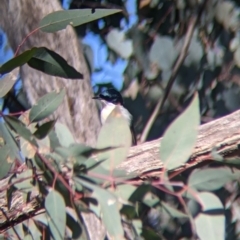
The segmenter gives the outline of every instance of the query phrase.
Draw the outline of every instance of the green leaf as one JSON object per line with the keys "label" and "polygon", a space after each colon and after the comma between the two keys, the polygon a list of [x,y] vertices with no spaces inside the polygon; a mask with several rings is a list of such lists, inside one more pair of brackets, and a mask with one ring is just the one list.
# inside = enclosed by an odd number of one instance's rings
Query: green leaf
{"label": "green leaf", "polygon": [[11,239],[24,239],[24,236],[23,225],[24,224],[20,223],[7,230],[6,234],[8,235],[6,236],[11,236]]}
{"label": "green leaf", "polygon": [[4,97],[12,88],[15,83],[16,82],[18,78],[19,68],[15,69],[10,72],[3,77],[0,81],[0,98]]}
{"label": "green leaf", "polygon": [[35,122],[40,121],[52,114],[59,106],[63,100],[65,95],[65,91],[64,89],[59,92],[54,92],[56,91],[47,94],[40,98],[36,104],[34,105],[30,111],[29,116],[29,118],[31,122]]}
{"label": "green leaf", "polygon": [[31,132],[21,121],[14,117],[10,116],[4,116],[4,119],[9,126],[18,134],[25,139],[34,145],[37,146],[37,143],[33,136]]}
{"label": "green leaf", "polygon": [[97,149],[101,149],[109,147],[115,147],[117,148],[104,152],[98,154],[98,159],[108,159],[102,163],[101,166],[111,171],[123,161],[127,158],[127,155],[132,142],[132,136],[127,122],[125,118],[121,114],[119,107],[117,106],[111,113],[102,127],[99,134],[97,142]]}
{"label": "green leaf", "polygon": [[197,137],[198,131],[198,127],[200,123],[199,103],[198,96],[196,93],[192,101],[185,111],[169,126],[165,133],[161,142],[160,149],[160,159],[164,164],[167,170],[171,170],[176,168],[180,166],[187,161],[191,154],[195,145]]}
{"label": "green leaf", "polygon": [[42,139],[46,137],[52,129],[54,126],[56,122],[56,120],[52,120],[52,121],[47,122],[43,124],[34,132],[34,136],[39,139]]}
{"label": "green leaf", "polygon": [[31,219],[31,218],[23,222],[23,226],[24,224],[27,229],[30,234],[31,232],[31,236],[32,236],[34,240],[37,239],[39,239],[40,240],[42,235],[40,231],[37,227],[35,222]]}
{"label": "green leaf", "polygon": [[7,145],[0,147],[0,166],[1,164],[0,173],[0,179],[4,178],[8,173],[14,161],[14,159],[12,159],[9,157],[11,152],[11,148]]}
{"label": "green leaf", "polygon": [[[223,214],[214,214],[210,215],[210,214],[201,213],[197,215],[197,216],[194,220],[196,227],[197,233],[200,239],[209,239],[224,240],[225,238],[225,218]],[[202,193],[198,193],[197,198],[199,199],[204,211],[206,211],[224,209],[224,208],[219,198],[215,195],[211,193],[207,192],[200,192]]]}
{"label": "green leaf", "polygon": [[124,239],[124,233],[123,228],[121,222],[121,218],[117,199],[113,194],[106,190],[79,178],[75,178],[75,181],[84,186],[92,190],[93,191],[93,195],[97,200],[100,206],[101,212],[101,217],[104,224],[111,239]]}
{"label": "green leaf", "polygon": [[129,201],[128,200],[133,193],[136,189],[136,186],[124,184],[120,184],[122,185],[117,185],[115,189],[114,188],[114,192],[120,199],[124,199],[125,201]]}
{"label": "green leaf", "polygon": [[58,122],[55,125],[55,132],[57,136],[59,142],[61,146],[65,147],[69,147],[70,145],[75,143],[75,141],[71,133],[67,127],[66,125],[65,127],[65,125]]}
{"label": "green leaf", "polygon": [[35,53],[37,49],[38,48],[33,48],[30,50],[28,50],[15,57],[11,59],[5,63],[0,67],[0,74],[3,74],[11,72],[12,70],[25,64],[30,60]]}
{"label": "green leaf", "polygon": [[32,177],[33,173],[31,169],[27,169],[27,170],[19,174],[17,174],[17,177],[12,179],[13,181],[27,178],[27,179],[20,182],[14,184],[14,185],[17,189],[25,191],[25,192],[30,191],[34,188],[33,187],[32,181],[33,181]]}
{"label": "green leaf", "polygon": [[51,13],[46,16],[41,20],[39,25],[41,30],[45,32],[55,32],[64,29],[69,25],[76,27],[77,26],[93,21],[97,19],[100,19],[109,15],[121,12],[121,10],[115,9],[94,9],[94,13],[93,14],[92,9],[78,9],[76,10],[72,10],[58,11]]}
{"label": "green leaf", "polygon": [[76,70],[76,69],[69,65],[65,59],[55,52],[48,49],[44,47],[40,47],[42,48],[37,48],[34,54],[29,60],[28,62],[27,62],[29,66],[35,69],[43,72],[50,75],[55,76],[72,79],[83,79],[83,75]]}
{"label": "green leaf", "polygon": [[66,218],[65,203],[63,198],[60,193],[54,190],[51,190],[47,196],[45,200],[45,208],[50,218],[49,222],[48,222],[50,229],[52,235],[55,240],[60,240],[64,239],[64,236],[66,224]]}
{"label": "green leaf", "polygon": [[6,145],[8,145],[11,150],[9,154],[9,158],[13,161],[16,159],[20,160],[21,161],[22,159],[19,152],[19,148],[17,144],[17,143],[12,135],[11,131],[7,128],[5,123],[4,122],[0,122],[0,139],[6,143]]}
{"label": "green leaf", "polygon": [[37,237],[34,238],[30,235],[32,234],[27,234],[25,235],[23,240],[36,240],[41,238],[35,238]]}
{"label": "green leaf", "polygon": [[201,239],[222,240],[225,240],[225,219],[224,215],[211,215],[200,213],[195,219],[194,223],[195,222],[197,234],[200,240]]}
{"label": "green leaf", "polygon": [[199,169],[198,169],[192,172],[188,180],[188,184],[189,188],[193,188],[199,190],[207,190],[211,191],[216,190],[222,187],[227,183],[240,177],[240,171],[236,169],[233,170],[227,167],[221,167],[217,168]]}
{"label": "green leaf", "polygon": [[170,215],[175,218],[188,218],[188,216],[182,212],[175,208],[169,205],[169,204],[162,201],[161,200],[161,205],[163,210]]}

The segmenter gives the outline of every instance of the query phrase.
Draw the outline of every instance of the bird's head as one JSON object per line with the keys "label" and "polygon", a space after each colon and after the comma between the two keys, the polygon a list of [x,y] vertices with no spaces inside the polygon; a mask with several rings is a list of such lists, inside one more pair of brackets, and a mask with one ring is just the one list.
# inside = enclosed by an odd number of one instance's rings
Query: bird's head
{"label": "bird's head", "polygon": [[108,89],[104,91],[98,95],[94,97],[93,98],[93,99],[97,99],[101,100],[101,102],[105,104],[110,103],[112,103],[116,105],[123,105],[123,99],[120,93],[116,90],[111,88],[112,89]]}

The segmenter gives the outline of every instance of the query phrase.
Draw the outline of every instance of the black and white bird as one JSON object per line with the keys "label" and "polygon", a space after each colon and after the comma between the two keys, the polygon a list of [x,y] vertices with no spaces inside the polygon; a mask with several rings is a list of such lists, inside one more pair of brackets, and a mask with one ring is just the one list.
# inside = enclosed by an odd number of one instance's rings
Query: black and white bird
{"label": "black and white bird", "polygon": [[101,115],[101,123],[104,124],[106,120],[116,106],[119,106],[119,108],[123,117],[127,120],[129,126],[132,134],[133,144],[134,145],[136,145],[136,139],[133,126],[133,118],[129,111],[124,107],[123,103],[123,99],[121,95],[117,90],[110,88],[101,93],[93,98],[94,99],[98,99],[101,101],[102,107],[100,117]]}

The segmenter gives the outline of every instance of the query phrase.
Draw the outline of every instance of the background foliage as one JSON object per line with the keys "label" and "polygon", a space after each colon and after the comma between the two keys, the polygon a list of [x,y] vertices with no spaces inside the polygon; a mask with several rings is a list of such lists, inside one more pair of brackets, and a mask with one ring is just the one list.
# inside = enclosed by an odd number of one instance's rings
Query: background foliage
{"label": "background foliage", "polygon": [[[106,18],[76,28],[80,39],[86,44],[84,49],[92,76],[92,85],[95,93],[105,87],[111,85],[124,93],[126,105],[134,115],[139,138],[155,106],[163,99],[178,56],[182,54],[185,42],[189,39],[190,43],[184,62],[180,67],[166,103],[159,114],[148,136],[148,140],[161,136],[165,131],[160,150],[160,157],[164,165],[164,171],[157,180],[151,179],[145,182],[115,167],[125,159],[130,145],[130,133],[125,121],[119,116],[117,107],[99,133],[97,150],[75,143],[68,129],[60,124],[46,119],[59,105],[64,95],[64,91],[50,93],[45,96],[34,106],[18,118],[7,114],[6,110],[1,113],[4,121],[0,123],[0,130],[2,139],[0,151],[1,161],[0,177],[3,178],[10,169],[14,169],[17,160],[27,160],[28,170],[14,175],[8,180],[12,190],[8,193],[9,205],[15,191],[21,191],[25,196],[26,201],[30,200],[29,194],[34,190],[39,191],[45,212],[8,230],[5,236],[18,239],[40,239],[44,233],[46,238],[61,239],[65,237],[77,239],[86,239],[84,224],[79,215],[82,211],[92,211],[101,219],[106,227],[109,238],[122,239],[125,231],[125,238],[164,239],[196,239],[239,239],[239,221],[231,206],[238,201],[238,182],[231,188],[225,185],[230,182],[239,179],[239,158],[229,168],[223,158],[205,168],[192,169],[171,178],[171,171],[187,161],[192,151],[197,134],[197,125],[226,114],[239,108],[238,90],[239,58],[239,16],[238,2],[222,1],[206,1],[202,2],[186,1],[103,1],[72,1],[70,8],[89,8],[90,17],[95,14],[99,19],[103,17],[101,8],[114,9],[119,7],[122,11]],[[49,74],[64,74],[60,71],[67,66],[65,60],[45,47],[32,49],[20,55],[0,67],[1,74],[9,72],[1,82],[1,97],[5,96],[15,83],[15,79],[11,81],[11,71],[24,64]],[[187,35],[195,16],[198,16],[192,36]],[[63,77],[79,77],[80,73],[68,66],[71,74]],[[51,31],[64,28],[66,24],[57,23]],[[2,109],[11,109],[7,96]],[[47,24],[45,18],[42,22],[42,31]],[[113,134],[111,139],[106,137],[109,133]],[[45,118],[45,123],[38,123]],[[68,15],[66,11],[61,18]],[[173,119],[172,125],[166,128]],[[17,98],[20,91],[15,92]],[[76,22],[76,26],[83,22]],[[119,138],[119,131],[123,137]],[[50,16],[57,19],[56,15]]]}

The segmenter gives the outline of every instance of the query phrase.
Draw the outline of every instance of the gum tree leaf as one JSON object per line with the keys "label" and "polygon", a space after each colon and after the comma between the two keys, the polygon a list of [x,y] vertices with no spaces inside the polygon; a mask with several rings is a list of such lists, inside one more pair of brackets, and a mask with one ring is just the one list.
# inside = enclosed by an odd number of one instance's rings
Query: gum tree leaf
{"label": "gum tree leaf", "polygon": [[202,206],[204,212],[197,215],[195,219],[194,220],[196,227],[197,233],[200,239],[209,239],[224,240],[225,238],[225,219],[224,215],[219,213],[219,214],[214,213],[212,214],[207,214],[206,211],[214,211],[214,209],[217,213],[219,210],[223,210],[224,208],[220,200],[217,196],[212,193],[206,192],[202,192],[197,194],[197,198],[198,198],[200,202],[199,202]]}
{"label": "gum tree leaf", "polygon": [[23,226],[24,224],[27,229],[28,229],[29,233],[31,233],[32,239],[38,239],[40,240],[42,235],[40,231],[37,227],[35,222],[31,219],[31,218],[23,222]]}
{"label": "gum tree leaf", "polygon": [[60,193],[52,189],[47,196],[45,200],[45,208],[50,218],[48,222],[50,229],[52,235],[55,240],[59,240],[64,239],[64,236],[66,224],[66,220],[65,203],[63,198]]}
{"label": "gum tree leaf", "polygon": [[32,144],[36,146],[37,146],[37,143],[34,137],[29,129],[18,119],[14,117],[10,116],[4,116],[4,119],[9,126],[18,134]]}
{"label": "gum tree leaf", "polygon": [[187,161],[191,154],[195,145],[197,137],[198,131],[198,127],[200,123],[199,103],[198,94],[195,95],[192,101],[185,111],[169,126],[164,134],[160,147],[160,159],[164,164],[167,170],[171,170],[180,166]]}
{"label": "gum tree leaf", "polygon": [[21,66],[27,63],[32,57],[35,53],[37,49],[38,48],[33,48],[30,50],[28,50],[13,58],[8,61],[1,66],[0,67],[0,74],[3,74],[8,73],[15,69],[16,68]]}
{"label": "gum tree leaf", "polygon": [[31,58],[27,62],[29,66],[35,69],[43,72],[50,75],[55,76],[72,79],[83,79],[83,75],[76,70],[76,69],[69,65],[65,59],[55,52],[44,47],[39,47],[41,48],[37,48],[35,52]]}
{"label": "gum tree leaf", "polygon": [[0,139],[6,143],[6,145],[8,145],[11,150],[9,154],[9,159],[10,157],[11,161],[14,161],[14,159],[18,159],[18,160],[22,161],[22,157],[21,157],[19,152],[19,148],[13,136],[12,135],[11,131],[7,128],[6,123],[2,122],[0,122]]}
{"label": "gum tree leaf", "polygon": [[113,149],[105,152],[103,152],[98,154],[98,159],[108,159],[102,163],[101,166],[108,170],[112,170],[123,161],[126,159],[128,152],[132,142],[132,138],[131,134],[130,129],[127,122],[123,117],[118,107],[118,105],[112,112],[102,127],[99,134],[97,144],[97,149],[101,149],[109,147],[117,147]]}
{"label": "gum tree leaf", "polygon": [[123,228],[121,222],[121,217],[119,212],[119,208],[117,198],[110,192],[93,184],[90,183],[79,178],[75,178],[75,182],[77,182],[82,185],[92,190],[93,191],[93,195],[97,200],[100,206],[101,216],[103,222],[111,239],[124,239],[124,233]]}
{"label": "gum tree leaf", "polygon": [[57,93],[56,91],[49,93],[40,98],[36,104],[34,105],[30,111],[29,116],[29,120],[32,122],[37,122],[42,120],[52,114],[59,106],[63,100],[65,95],[65,91],[64,89]]}
{"label": "gum tree leaf", "polygon": [[92,9],[78,9],[76,10],[72,10],[58,11],[51,13],[46,16],[41,20],[39,25],[41,30],[45,32],[55,32],[64,29],[69,25],[73,26],[73,27],[77,26],[93,21],[97,19],[102,19],[102,18],[115,13],[121,12],[121,10],[117,9],[94,9],[94,12],[92,12]]}
{"label": "gum tree leaf", "polygon": [[17,68],[13,70],[7,74],[1,79],[0,80],[0,98],[4,97],[12,88],[16,81],[17,81],[19,70],[19,68]]}
{"label": "gum tree leaf", "polygon": [[57,136],[59,142],[61,146],[65,147],[69,147],[70,145],[75,143],[74,139],[70,131],[67,127],[67,126],[64,125],[58,122],[55,125],[55,132]]}
{"label": "gum tree leaf", "polygon": [[32,182],[33,178],[32,177],[33,173],[31,169],[29,169],[25,171],[19,174],[18,173],[16,178],[13,179],[21,180],[19,179],[29,178],[25,180],[24,180],[21,182],[15,183],[14,185],[17,189],[25,191],[25,192],[30,191],[31,191],[32,188],[33,190],[33,186]]}
{"label": "gum tree leaf", "polygon": [[188,180],[188,186],[195,189],[200,190],[207,190],[211,191],[216,190],[222,187],[227,183],[234,180],[238,179],[240,176],[240,171],[236,169],[231,169],[227,167],[221,167],[219,168],[198,169],[192,172]]}
{"label": "gum tree leaf", "polygon": [[8,173],[14,161],[14,159],[12,159],[9,157],[11,152],[11,148],[7,145],[0,147],[0,162],[1,166],[0,171],[0,179],[4,178]]}
{"label": "gum tree leaf", "polygon": [[54,126],[56,122],[56,120],[52,120],[52,121],[47,122],[43,124],[34,132],[34,136],[39,139],[41,139],[45,138],[52,129]]}
{"label": "gum tree leaf", "polygon": [[184,213],[177,209],[173,207],[167,203],[163,201],[161,201],[162,211],[164,211],[170,215],[175,218],[188,218],[188,216]]}

